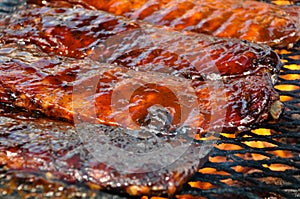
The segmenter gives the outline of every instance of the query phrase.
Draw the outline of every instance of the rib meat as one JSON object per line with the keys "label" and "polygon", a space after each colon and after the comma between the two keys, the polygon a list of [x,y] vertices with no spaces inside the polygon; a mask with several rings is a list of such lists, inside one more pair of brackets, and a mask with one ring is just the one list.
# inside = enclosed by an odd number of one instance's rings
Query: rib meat
{"label": "rib meat", "polygon": [[[70,123],[40,121],[23,123],[17,132],[3,124],[4,133],[7,128],[7,133],[3,137],[17,136],[18,132],[23,139],[16,139],[17,146],[9,140],[1,145],[0,163],[11,169],[26,171],[49,172],[51,177],[63,179],[69,182],[80,181],[101,189],[123,192],[132,195],[147,195],[163,193],[172,194],[196,171],[199,165],[199,151],[202,145],[197,142],[190,143],[178,161],[158,170],[147,172],[161,163],[153,161],[146,162],[133,161],[133,170],[126,172],[119,166],[127,163],[129,159],[121,155],[109,157],[116,162],[111,165],[96,156],[106,154],[109,147],[101,148],[97,142],[112,145],[116,148],[130,152],[134,151],[143,154],[167,145],[173,152],[184,143],[193,140],[196,133],[201,136],[210,131],[239,131],[263,121],[267,118],[270,111],[276,112],[279,97],[273,86],[272,77],[276,76],[281,65],[278,56],[267,47],[237,40],[215,38],[199,34],[177,32],[167,28],[161,28],[142,23],[131,21],[99,11],[88,11],[81,8],[73,9],[63,8],[57,9],[44,7],[42,8],[25,10],[0,20],[1,27],[0,66],[0,99],[2,103],[22,108],[29,112],[40,112],[49,117],[63,119]],[[167,160],[172,157],[157,153],[158,160]],[[76,137],[74,142],[70,135],[75,136],[79,132],[82,143]]]}
{"label": "rib meat", "polygon": [[44,52],[77,58],[90,57],[95,60],[111,64],[113,63],[135,69],[168,73],[175,75],[180,75],[189,78],[205,78],[206,74],[217,73],[222,76],[240,76],[253,74],[262,69],[276,75],[279,71],[280,63],[278,56],[269,47],[258,45],[248,42],[232,39],[216,38],[201,34],[176,32],[168,28],[161,28],[142,23],[136,22],[100,11],[89,11],[80,8],[76,9],[63,8],[57,9],[53,8],[43,7],[44,8],[28,9],[7,17],[0,20],[0,39],[1,43],[18,43],[23,45],[32,44],[38,45]]}
{"label": "rib meat", "polygon": [[[45,182],[54,182],[58,180],[73,183],[77,182],[81,185],[85,184],[95,189],[114,191],[131,195],[171,194],[185,182],[187,178],[197,171],[199,163],[199,158],[194,158],[197,145],[191,145],[184,158],[185,164],[176,165],[175,164],[160,170],[153,172],[137,174],[135,173],[125,174],[116,168],[116,165],[110,166],[100,161],[92,155],[91,151],[85,150],[92,143],[84,143],[81,138],[75,127],[65,122],[54,121],[47,119],[27,118],[23,116],[22,120],[8,117],[0,116],[0,122],[1,132],[0,137],[1,141],[0,150],[0,165],[5,165],[6,169],[28,175],[33,174],[44,177]],[[98,134],[111,133],[111,142],[118,136],[128,142],[129,146],[141,143],[141,139],[135,139],[127,134],[120,128],[105,126],[97,126]],[[119,161],[123,161],[121,156]],[[124,147],[123,150],[129,150]]]}
{"label": "rib meat", "polygon": [[[258,72],[250,76],[230,78],[225,77],[205,81],[193,80],[168,75],[164,73],[136,71],[122,67],[111,66],[107,64],[100,64],[89,59],[80,60],[43,54],[40,50],[33,46],[29,47],[19,47],[14,45],[2,46],[0,66],[0,81],[2,89],[14,105],[30,110],[39,111],[51,117],[62,118],[71,122],[80,117],[80,121],[90,121],[108,125],[113,125],[134,129],[138,126],[147,126],[151,117],[150,107],[159,104],[166,108],[172,119],[166,123],[168,132],[185,125],[195,128],[202,133],[211,130],[229,130],[238,131],[267,119],[272,104],[280,98],[273,87],[269,73],[264,71]],[[213,116],[219,118],[213,120]],[[156,126],[160,126],[159,122]]]}
{"label": "rib meat", "polygon": [[[87,59],[81,60],[45,54],[33,45],[24,47],[14,44],[1,46],[0,77],[1,87],[5,95],[9,97],[11,103],[28,111],[39,111],[48,116],[74,121],[75,126],[61,122],[38,120],[26,122],[14,121],[2,124],[3,140],[1,138],[0,163],[8,168],[28,172],[45,172],[53,179],[61,179],[71,182],[84,182],[95,188],[126,193],[132,195],[173,194],[197,169],[199,165],[199,151],[203,145],[196,142],[188,143],[188,138],[192,140],[197,133],[202,133],[208,130],[240,130],[244,127],[265,120],[272,105],[278,100],[278,95],[272,87],[269,73],[262,71],[250,76],[227,79],[222,79],[223,84],[219,85],[217,80],[212,80],[212,85],[201,81],[195,80],[185,84],[185,79],[160,73],[134,71],[123,67],[110,66]],[[134,164],[139,170],[135,172],[124,172],[123,167],[119,168],[119,164],[125,163],[129,160],[122,156],[116,158],[114,164],[109,164],[94,155],[102,152],[106,155],[108,148],[104,144],[108,144],[129,152],[142,150],[143,154],[172,142],[173,151],[187,141],[189,146],[179,160],[159,170],[146,172],[148,168],[155,167],[159,162],[149,160],[147,164],[138,162]],[[222,110],[226,110],[226,116],[222,122]],[[159,104],[165,109],[151,109]],[[159,116],[156,111],[165,111],[164,115]],[[104,149],[94,148],[100,144],[104,145]],[[186,103],[193,100],[196,105]],[[163,155],[159,160],[169,157]],[[100,140],[104,135],[106,140]],[[178,104],[184,108],[179,109]],[[128,98],[127,93],[132,93]],[[204,162],[200,159],[200,165]],[[189,97],[194,94],[195,98]]]}
{"label": "rib meat", "polygon": [[[215,110],[226,110],[226,119],[222,127],[234,130],[260,122],[267,118],[267,114],[271,106],[278,98],[278,94],[274,91],[272,81],[277,75],[281,64],[277,55],[270,48],[238,40],[224,39],[219,39],[208,36],[191,33],[183,33],[134,22],[99,11],[86,11],[85,9],[51,8],[44,7],[40,9],[28,9],[1,20],[1,43],[18,43],[22,46],[34,43],[43,51],[50,53],[39,58],[41,52],[31,52],[29,48],[23,50],[17,49],[16,53],[12,53],[15,47],[2,47],[2,68],[1,81],[6,94],[11,92],[10,97],[15,97],[14,104],[29,110],[39,110],[49,116],[73,120],[72,93],[73,87],[69,87],[68,83],[76,80],[77,68],[85,65],[94,70],[92,64],[99,70],[93,73],[108,74],[112,77],[102,80],[107,82],[105,89],[99,98],[98,111],[95,117],[100,123],[113,125],[115,121],[111,119],[111,97],[116,82],[123,82],[124,77],[117,78],[115,73],[126,75],[132,69],[136,70],[135,76],[146,77],[151,84],[151,79],[170,79],[173,83],[175,90],[180,90],[181,80],[188,81],[195,93],[196,98],[202,113],[198,115],[197,124],[191,126],[199,126],[206,132],[208,119],[219,112]],[[149,112],[138,104],[130,108],[134,113],[133,118],[139,123],[143,123]],[[118,68],[107,71],[103,69],[108,67],[91,62],[90,58],[108,64],[117,64],[126,68]],[[66,61],[62,61],[51,54],[60,54],[71,57],[80,58],[86,56],[85,60],[74,60],[65,58]],[[214,98],[226,102],[214,109],[210,103]],[[212,97],[209,90],[215,90],[216,96]],[[156,72],[164,74],[157,78]],[[153,72],[153,77],[144,72]],[[83,96],[73,97],[75,99],[79,99]],[[151,103],[144,107],[150,108]],[[146,98],[137,100],[151,100]],[[166,95],[166,99],[172,96]],[[164,102],[152,100],[152,102]],[[175,112],[179,110],[173,107]],[[6,66],[10,70],[5,70]],[[51,70],[56,71],[56,75]],[[157,95],[157,99],[162,97]]]}
{"label": "rib meat", "polygon": [[280,47],[289,46],[296,43],[300,37],[300,7],[296,6],[285,7],[257,1],[245,0],[247,1],[231,0],[199,0],[195,1],[191,0],[182,0],[178,1],[172,0],[153,0],[149,1],[143,0],[128,1],[114,0],[67,0],[63,1],[59,0],[47,0],[47,2],[39,0],[30,0],[31,3],[43,4],[60,7],[66,6],[81,5],[87,8],[104,10],[115,14],[125,16],[132,19],[140,19],[153,24],[162,25],[166,25],[177,30],[185,30],[213,35],[219,37],[232,37]]}

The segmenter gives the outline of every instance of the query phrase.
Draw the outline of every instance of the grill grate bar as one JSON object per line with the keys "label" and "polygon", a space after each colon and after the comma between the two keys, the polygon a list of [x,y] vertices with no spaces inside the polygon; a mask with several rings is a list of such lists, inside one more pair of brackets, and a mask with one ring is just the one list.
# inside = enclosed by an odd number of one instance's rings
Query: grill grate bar
{"label": "grill grate bar", "polygon": [[[298,86],[300,86],[300,84],[299,80],[286,80],[284,81],[280,80],[283,81],[279,83],[282,85],[286,85],[291,84]],[[299,93],[300,91],[300,90],[294,90],[293,93]]]}
{"label": "grill grate bar", "polygon": [[278,196],[279,195],[286,198],[293,198],[293,195],[283,191],[278,190],[274,190],[274,187],[266,187],[262,188],[256,187],[255,188],[251,187],[242,187],[244,188],[230,187],[226,186],[225,188],[221,188],[206,190],[201,190],[189,187],[188,190],[183,192],[183,194],[187,194],[191,195],[196,196],[208,195],[207,199],[230,199],[234,198],[245,199],[243,198],[252,199],[261,199],[262,197],[254,193],[261,191],[268,191],[274,195]]}

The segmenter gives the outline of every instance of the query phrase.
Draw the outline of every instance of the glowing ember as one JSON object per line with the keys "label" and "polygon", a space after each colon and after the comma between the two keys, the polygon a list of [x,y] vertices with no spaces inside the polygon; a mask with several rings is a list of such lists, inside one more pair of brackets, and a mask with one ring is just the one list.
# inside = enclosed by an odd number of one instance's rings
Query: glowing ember
{"label": "glowing ember", "polygon": [[149,198],[148,196],[144,196],[140,199],[167,199],[163,197],[151,197]]}
{"label": "glowing ember", "polygon": [[292,1],[286,0],[273,0],[272,3],[279,5],[291,5],[294,3]]}
{"label": "glowing ember", "polygon": [[224,171],[218,171],[214,168],[202,168],[201,170],[200,168],[198,172],[203,174],[207,174],[220,175],[225,175],[223,176],[227,175],[231,175],[230,174]]}

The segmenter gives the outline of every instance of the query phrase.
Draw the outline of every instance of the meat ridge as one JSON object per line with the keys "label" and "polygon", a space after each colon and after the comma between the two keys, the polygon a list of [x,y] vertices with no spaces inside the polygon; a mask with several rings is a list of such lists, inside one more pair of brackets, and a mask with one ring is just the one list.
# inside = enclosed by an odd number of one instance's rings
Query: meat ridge
{"label": "meat ridge", "polygon": [[202,78],[211,73],[217,73],[222,76],[243,76],[256,73],[262,68],[276,76],[281,65],[278,55],[268,47],[234,39],[216,38],[206,35],[186,32],[184,33],[178,32],[171,29],[158,27],[143,23],[130,20],[100,11],[92,11],[86,12],[86,9],[78,8],[74,9],[64,8],[55,8],[44,7],[33,9],[27,9],[0,20],[3,25],[0,31],[0,42],[4,44],[12,43],[29,44],[37,44],[44,52],[76,58],[90,57],[95,60],[112,64],[114,63],[134,69],[173,73],[175,75],[182,75],[187,78]]}
{"label": "meat ridge", "polygon": [[[133,129],[145,125],[149,116],[149,108],[157,104],[167,107],[168,111],[172,118],[167,131],[171,131],[183,125],[194,127],[200,132],[205,132],[218,128],[225,131],[231,130],[239,131],[266,120],[273,103],[279,100],[279,96],[273,87],[269,73],[261,71],[254,75],[232,79],[224,77],[220,80],[203,81],[193,80],[172,76],[164,73],[136,71],[127,68],[104,64],[88,59],[80,60],[57,56],[50,56],[41,52],[38,48],[33,46],[23,47],[13,44],[2,46],[10,51],[1,55],[7,58],[0,62],[1,73],[0,78],[1,88],[13,104],[29,111],[39,111],[50,117],[59,118],[72,122],[79,116],[85,121]],[[211,116],[219,113],[225,113],[214,121]],[[195,111],[197,115],[188,115]],[[186,103],[193,100],[191,104]]]}
{"label": "meat ridge", "polygon": [[[267,119],[273,104],[278,102],[279,96],[273,87],[272,76],[276,76],[280,65],[279,58],[270,48],[236,40],[218,39],[206,36],[201,42],[201,36],[191,33],[182,33],[172,32],[173,37],[158,34],[162,39],[158,40],[159,48],[146,44],[131,45],[120,54],[118,50],[118,40],[110,39],[117,34],[119,39],[130,38],[139,39],[140,28],[154,37],[162,29],[146,24],[131,22],[97,11],[86,13],[84,9],[57,9],[44,8],[22,11],[14,15],[15,19],[2,19],[0,23],[6,25],[1,29],[0,64],[0,99],[2,103],[11,103],[28,111],[39,111],[49,117],[63,119],[71,123],[92,123],[92,130],[96,126],[109,137],[111,142],[120,137],[132,143],[124,145],[128,150],[147,138],[151,125],[160,127],[162,129],[153,129],[163,138],[177,141],[182,127],[196,128],[191,137],[197,133],[201,134],[211,130],[234,131],[241,131]],[[70,182],[83,181],[100,189],[121,191],[130,195],[157,194],[165,193],[171,195],[199,168],[199,157],[194,161],[192,155],[199,146],[193,145],[183,157],[185,165],[177,164],[154,173],[124,174],[106,164],[93,159],[89,153],[82,153],[77,141],[64,145],[69,138],[64,136],[73,128],[58,121],[48,124],[42,122],[25,122],[25,126],[29,126],[27,133],[31,131],[36,132],[35,137],[18,144],[18,147],[2,145],[0,163],[6,165],[11,169],[42,171],[49,171],[52,175]],[[152,118],[150,108],[157,104],[163,105],[167,119],[160,123]],[[186,96],[191,96],[196,105],[189,109],[180,109],[179,105],[190,107],[189,104],[181,104],[180,98],[186,103]],[[169,50],[181,45],[188,48],[183,58],[177,55],[183,55]],[[60,139],[56,139],[51,132],[55,126],[62,129],[63,135],[59,131]],[[226,112],[225,117],[212,119],[213,116],[217,116],[222,110]],[[195,55],[193,50],[205,48],[209,49]],[[218,70],[209,67],[207,63],[216,65]],[[58,150],[56,141],[63,145]],[[198,46],[192,45],[194,38]],[[43,140],[43,134],[50,136]],[[94,20],[102,25],[97,27]],[[123,100],[128,100],[127,104],[122,104]],[[198,55],[205,58],[197,60]],[[208,50],[209,60],[205,57]],[[138,137],[128,136],[135,133]],[[176,44],[178,38],[183,39]],[[129,99],[127,93],[132,93]],[[216,83],[209,86],[209,82]],[[16,132],[24,134],[22,130]],[[52,149],[43,151],[47,147]],[[113,49],[102,48],[107,46]],[[95,26],[97,31],[92,31]],[[13,159],[9,154],[14,154]],[[161,50],[163,46],[166,50]],[[195,65],[199,67],[191,68]]]}
{"label": "meat ridge", "polygon": [[[195,151],[190,150],[184,155],[185,164],[175,164],[155,172],[141,173],[125,173],[100,161],[84,149],[89,146],[89,143],[84,143],[75,127],[68,123],[42,118],[32,118],[24,116],[20,119],[0,115],[0,125],[3,133],[0,135],[2,144],[0,147],[0,164],[17,173],[24,172],[41,176],[48,182],[54,182],[58,180],[70,183],[77,183],[84,184],[94,189],[103,190],[112,192],[117,191],[118,193],[136,196],[141,195],[155,195],[168,194],[171,196],[192,175],[197,171],[199,163],[199,159],[194,158]],[[115,127],[98,125],[98,132],[103,134],[107,132],[120,137],[129,142],[129,146],[142,142],[123,133],[123,129]],[[116,137],[110,137],[112,141]],[[195,145],[195,148],[200,147]]]}
{"label": "meat ridge", "polygon": [[[223,1],[201,0],[194,1],[190,0],[182,0],[178,1],[172,0],[130,1],[110,0],[101,1],[95,0],[66,0],[62,1],[52,0],[47,0],[45,4],[43,0],[43,5],[58,7],[71,7],[75,5],[79,5],[89,9],[97,9],[109,12],[118,15],[125,16],[131,19],[139,19],[153,24],[169,26],[177,30],[185,30],[212,35],[219,37],[224,37],[237,38],[254,42],[261,43],[277,47],[291,47],[300,40],[300,22],[299,20],[300,6],[281,6],[263,2],[247,0],[248,1],[228,0]],[[40,0],[30,0],[29,3],[42,5]]]}

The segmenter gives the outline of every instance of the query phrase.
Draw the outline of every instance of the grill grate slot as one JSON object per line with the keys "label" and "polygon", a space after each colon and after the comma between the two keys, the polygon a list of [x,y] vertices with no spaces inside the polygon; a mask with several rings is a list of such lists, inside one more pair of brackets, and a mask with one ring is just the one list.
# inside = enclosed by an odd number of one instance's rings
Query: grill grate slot
{"label": "grill grate slot", "polygon": [[[282,70],[277,85],[282,89],[278,90],[281,96],[288,96],[290,100],[284,101],[285,111],[281,118],[281,120],[275,123],[269,122],[260,126],[260,128],[265,128],[271,132],[267,135],[259,135],[251,131],[242,133],[233,138],[229,138],[221,135],[216,145],[228,144],[238,146],[242,149],[234,150],[229,150],[214,148],[210,157],[225,157],[225,162],[215,162],[210,160],[204,166],[190,181],[195,182],[212,185],[210,189],[204,189],[199,186],[196,188],[190,185],[193,183],[188,183],[180,194],[187,194],[195,196],[200,196],[204,198],[232,198],[236,197],[241,198],[296,198],[300,197],[300,102],[299,87],[295,90],[283,90],[283,85],[300,87],[300,76],[290,80],[282,76],[289,75],[296,75],[300,74],[300,52],[299,43],[288,53],[280,54],[281,50],[278,51],[283,60],[288,60]],[[260,144],[271,145],[257,148],[249,145],[249,142],[257,142]],[[248,159],[244,157],[252,154],[266,157],[258,160],[255,157]],[[286,157],[282,156],[279,152],[291,153]],[[296,65],[293,70],[287,68],[292,65]],[[214,173],[226,172],[226,175],[214,174]],[[211,169],[211,172],[205,173],[205,169]]]}

